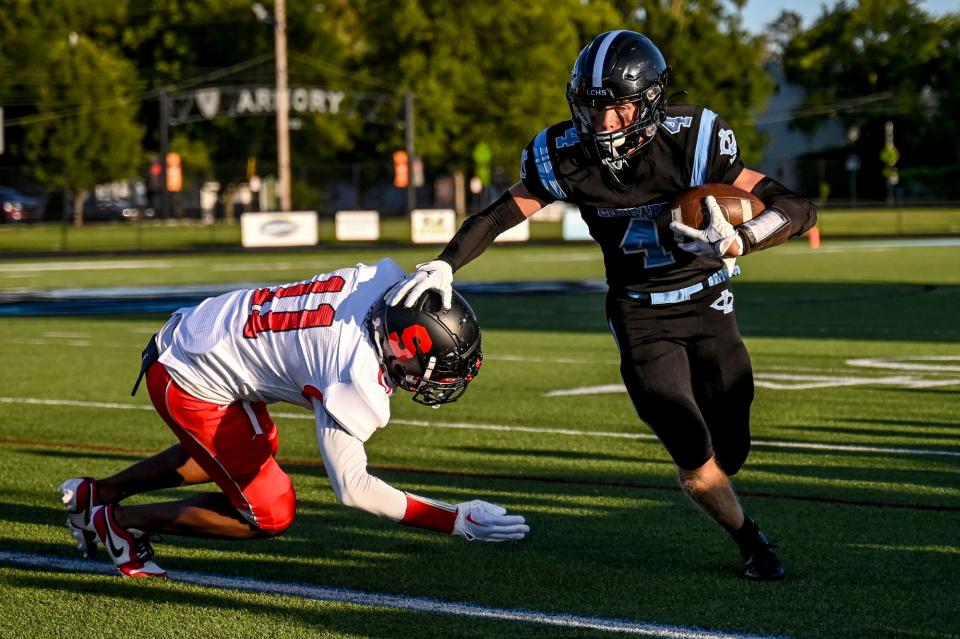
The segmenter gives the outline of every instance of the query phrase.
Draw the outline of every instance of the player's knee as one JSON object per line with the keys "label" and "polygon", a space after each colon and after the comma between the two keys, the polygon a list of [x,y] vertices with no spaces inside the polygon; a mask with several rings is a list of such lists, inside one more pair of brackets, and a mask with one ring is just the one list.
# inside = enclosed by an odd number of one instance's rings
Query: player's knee
{"label": "player's knee", "polygon": [[710,492],[726,483],[727,479],[715,459],[711,457],[698,467],[692,469],[677,466],[679,483],[684,493],[692,497],[696,495]]}
{"label": "player's knee", "polygon": [[737,473],[746,461],[749,451],[749,442],[747,444],[732,451],[725,451],[722,455],[718,455],[717,461],[721,469],[725,472],[727,476],[732,476]]}
{"label": "player's knee", "polygon": [[257,516],[255,525],[258,537],[276,537],[288,529],[294,521],[296,508],[296,498],[292,484],[283,495],[255,510]]}
{"label": "player's knee", "polygon": [[705,476],[695,470],[689,470],[678,467],[678,477],[681,489],[688,496],[692,496],[706,492],[710,489],[710,484]]}

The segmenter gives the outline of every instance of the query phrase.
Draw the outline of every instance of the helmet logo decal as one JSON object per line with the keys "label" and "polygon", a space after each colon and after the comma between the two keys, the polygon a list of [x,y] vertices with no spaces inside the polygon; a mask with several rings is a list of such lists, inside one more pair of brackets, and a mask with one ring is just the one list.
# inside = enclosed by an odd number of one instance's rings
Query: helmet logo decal
{"label": "helmet logo decal", "polygon": [[414,343],[414,339],[418,339],[420,343],[420,348],[424,353],[429,352],[432,347],[432,341],[425,327],[419,324],[413,324],[404,329],[400,338],[396,331],[390,334],[388,340],[390,347],[397,359],[404,361],[412,359],[416,356],[416,349]]}

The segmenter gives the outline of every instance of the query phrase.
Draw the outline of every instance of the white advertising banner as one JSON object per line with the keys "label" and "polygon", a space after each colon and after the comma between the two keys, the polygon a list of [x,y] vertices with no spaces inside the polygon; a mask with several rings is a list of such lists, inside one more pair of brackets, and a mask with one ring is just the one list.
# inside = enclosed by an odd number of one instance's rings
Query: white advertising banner
{"label": "white advertising banner", "polygon": [[380,236],[380,213],[375,210],[343,210],[335,212],[335,236],[338,241],[354,241],[358,240],[369,241],[377,241]]}
{"label": "white advertising banner", "polygon": [[587,224],[583,219],[578,208],[573,205],[568,205],[563,217],[563,239],[568,241],[575,240],[590,240],[591,238]]}
{"label": "white advertising banner", "polygon": [[522,242],[530,240],[530,220],[528,219],[518,225],[510,228],[499,235],[495,240],[495,242]]}
{"label": "white advertising banner", "polygon": [[250,212],[241,215],[241,242],[243,247],[306,246],[316,245],[318,241],[318,220],[316,211],[303,211],[299,212]]}
{"label": "white advertising banner", "polygon": [[446,243],[452,238],[456,230],[456,216],[453,209],[416,209],[411,212],[411,235],[413,243]]}

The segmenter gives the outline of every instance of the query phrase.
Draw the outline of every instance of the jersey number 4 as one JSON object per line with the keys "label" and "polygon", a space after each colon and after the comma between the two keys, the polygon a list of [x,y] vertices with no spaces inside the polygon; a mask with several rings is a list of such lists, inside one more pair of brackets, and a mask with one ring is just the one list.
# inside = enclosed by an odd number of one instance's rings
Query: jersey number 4
{"label": "jersey number 4", "polygon": [[659,233],[654,220],[633,218],[630,223],[621,242],[621,248],[625,254],[644,253],[644,268],[653,268],[673,264],[675,259],[671,252],[661,247]]}
{"label": "jersey number 4", "polygon": [[[336,293],[342,291],[346,281],[340,276],[333,276],[325,280],[318,280],[287,287],[256,289],[251,297],[250,312],[245,325],[243,336],[249,339],[256,339],[260,333],[268,331],[278,332],[329,326],[333,323],[335,309],[331,304],[323,303],[312,309],[298,308],[306,305],[309,295],[323,293]],[[264,310],[264,306],[268,304],[272,307],[274,299],[301,298],[293,302],[294,310],[282,311]]]}

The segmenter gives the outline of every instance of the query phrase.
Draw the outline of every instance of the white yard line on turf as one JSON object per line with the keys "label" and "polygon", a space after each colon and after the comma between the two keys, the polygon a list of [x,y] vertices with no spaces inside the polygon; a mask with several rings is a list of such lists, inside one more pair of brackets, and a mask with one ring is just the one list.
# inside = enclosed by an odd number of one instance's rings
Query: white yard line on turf
{"label": "white yard line on turf", "polygon": [[[535,433],[549,435],[565,435],[581,437],[598,437],[637,440],[656,440],[655,435],[647,433],[615,432],[533,427],[497,424],[439,422],[396,418],[391,420],[391,424],[428,428]],[[954,457],[960,457],[960,451],[834,444],[828,444],[775,440],[753,439],[752,446],[777,449],[804,449],[834,452],[863,452],[891,454]],[[125,410],[154,411],[153,407],[147,404],[134,404],[55,399],[0,397],[0,404],[13,404],[63,406]],[[271,413],[274,417],[281,418],[314,421],[314,416],[308,413],[292,413],[276,411]]]}
{"label": "white yard line on turf", "polygon": [[[547,625],[568,628],[579,628],[647,636],[683,639],[773,639],[762,635],[704,630],[694,627],[659,624],[633,620],[518,609],[488,607],[464,602],[452,602],[429,598],[366,592],[357,590],[298,584],[186,571],[169,571],[169,577],[174,580],[200,586],[295,597],[301,599],[394,609],[413,612],[440,614]],[[93,574],[116,574],[113,566],[106,563],[19,552],[0,551],[0,563],[16,566]]]}

